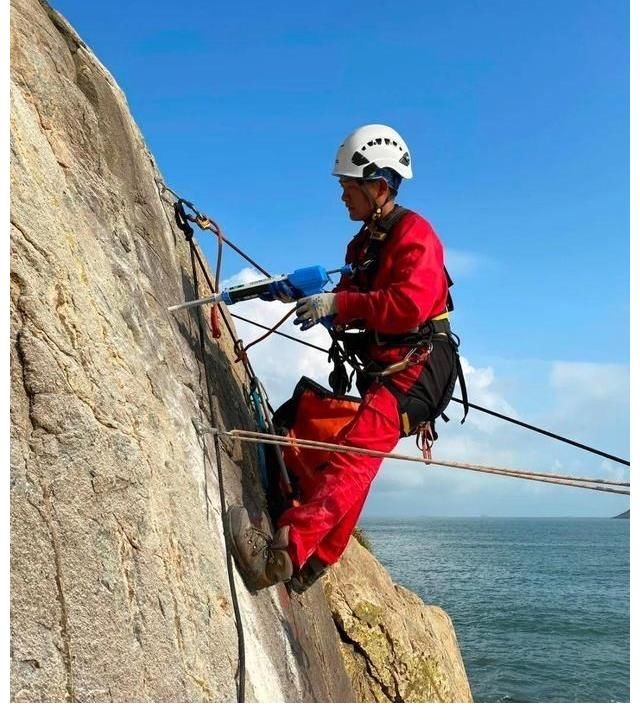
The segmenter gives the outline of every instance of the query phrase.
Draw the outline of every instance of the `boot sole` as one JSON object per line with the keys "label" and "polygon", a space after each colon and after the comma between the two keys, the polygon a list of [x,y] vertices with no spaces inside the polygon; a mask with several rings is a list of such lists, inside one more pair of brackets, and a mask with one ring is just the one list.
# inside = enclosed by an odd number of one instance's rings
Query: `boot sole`
{"label": "boot sole", "polygon": [[288,588],[297,594],[301,595],[322,579],[326,574],[328,570],[324,570],[321,574],[310,581],[302,581],[294,575],[287,583]]}

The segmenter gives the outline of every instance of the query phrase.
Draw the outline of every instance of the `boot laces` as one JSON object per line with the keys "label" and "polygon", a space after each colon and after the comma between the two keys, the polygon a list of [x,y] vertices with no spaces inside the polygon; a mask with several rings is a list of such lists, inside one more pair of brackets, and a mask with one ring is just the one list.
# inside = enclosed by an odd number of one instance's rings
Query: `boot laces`
{"label": "boot laces", "polygon": [[[270,543],[272,542],[272,537],[264,531],[252,526],[247,531],[247,536],[252,546],[251,553],[252,556],[256,556],[260,554],[264,555],[265,559],[272,561],[274,559],[273,552],[270,547]],[[259,545],[261,541],[263,544]]]}

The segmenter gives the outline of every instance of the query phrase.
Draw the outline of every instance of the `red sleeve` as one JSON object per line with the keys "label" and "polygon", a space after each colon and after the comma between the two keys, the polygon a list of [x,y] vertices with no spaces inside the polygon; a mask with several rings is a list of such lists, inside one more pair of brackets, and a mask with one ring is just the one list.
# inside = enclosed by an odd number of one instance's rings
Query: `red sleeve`
{"label": "red sleeve", "polygon": [[382,287],[365,293],[356,291],[338,290],[336,299],[337,307],[336,325],[344,325],[358,319],[364,320],[366,327],[383,333],[396,334],[408,331],[441,311],[445,307],[447,286],[443,268],[443,252],[441,243],[429,224],[416,213],[402,220],[388,247],[383,250],[385,258],[381,260],[377,277]]}

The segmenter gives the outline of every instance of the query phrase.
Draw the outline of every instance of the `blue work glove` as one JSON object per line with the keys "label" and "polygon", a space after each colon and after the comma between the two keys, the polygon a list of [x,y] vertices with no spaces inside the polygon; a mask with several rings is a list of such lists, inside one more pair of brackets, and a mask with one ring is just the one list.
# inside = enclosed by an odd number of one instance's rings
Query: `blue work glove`
{"label": "blue work glove", "polygon": [[260,299],[268,301],[278,300],[284,303],[289,303],[296,300],[296,293],[294,287],[285,279],[273,282],[268,286],[268,290],[260,295]]}
{"label": "blue work glove", "polygon": [[321,293],[299,299],[296,308],[296,318],[293,323],[301,326],[301,330],[307,330],[319,322],[323,324],[327,329],[332,327],[337,313],[336,294],[332,293]]}

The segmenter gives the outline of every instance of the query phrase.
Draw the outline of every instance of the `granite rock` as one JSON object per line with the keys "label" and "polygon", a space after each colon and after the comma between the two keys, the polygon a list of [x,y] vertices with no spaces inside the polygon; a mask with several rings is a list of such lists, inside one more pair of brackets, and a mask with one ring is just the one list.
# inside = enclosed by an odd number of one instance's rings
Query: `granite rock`
{"label": "granite rock", "polygon": [[358,700],[365,702],[472,702],[472,696],[452,622],[448,615],[439,607],[425,604],[417,595],[393,582],[386,570],[368,550],[352,538],[343,556],[325,578],[324,588],[341,640],[342,655]]}

